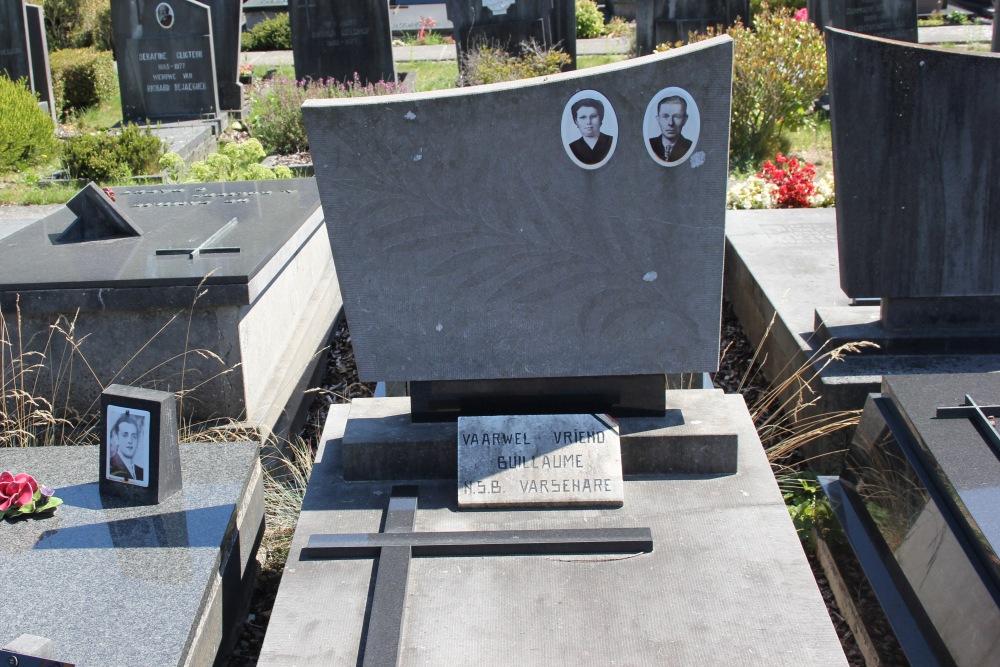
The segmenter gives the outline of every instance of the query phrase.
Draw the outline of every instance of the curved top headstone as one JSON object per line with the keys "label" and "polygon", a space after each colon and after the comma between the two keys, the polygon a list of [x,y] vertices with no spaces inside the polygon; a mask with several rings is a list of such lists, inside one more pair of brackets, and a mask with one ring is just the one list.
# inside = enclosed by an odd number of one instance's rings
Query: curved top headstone
{"label": "curved top headstone", "polygon": [[[718,357],[733,42],[722,36],[665,53],[591,69],[523,81],[429,93],[306,102],[303,111],[361,378],[368,380],[436,380],[624,375],[716,369]],[[688,112],[673,149],[667,154],[656,115],[664,98],[663,114]],[[603,109],[603,119],[594,133],[597,101]],[[583,140],[581,125],[591,134],[592,147]]]}
{"label": "curved top headstone", "polygon": [[829,29],[827,35],[841,287],[850,297],[1000,296],[1000,138],[994,130],[1000,101],[1000,54],[949,51]]}

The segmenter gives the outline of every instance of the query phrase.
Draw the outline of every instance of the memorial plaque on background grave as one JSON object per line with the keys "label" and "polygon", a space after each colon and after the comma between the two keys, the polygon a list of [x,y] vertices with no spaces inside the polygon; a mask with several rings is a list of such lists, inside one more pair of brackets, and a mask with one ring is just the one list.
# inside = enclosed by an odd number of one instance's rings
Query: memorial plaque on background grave
{"label": "memorial plaque on background grave", "polygon": [[296,79],[324,79],[333,78],[339,81],[353,80],[355,74],[365,83],[396,80],[392,50],[388,0],[339,0],[335,2],[320,0],[290,0],[289,5]]}
{"label": "memorial plaque on background grave", "polygon": [[0,70],[6,73],[10,79],[15,80],[22,78],[27,79],[30,86],[31,76],[31,70],[27,24],[25,5],[23,0],[0,0]]}
{"label": "memorial plaque on background grave", "polygon": [[[718,362],[731,82],[732,39],[724,36],[660,54],[587,70],[478,88],[473,95],[444,92],[305,102],[303,111],[324,208],[339,215],[326,221],[362,380],[450,380],[631,375],[715,370]],[[662,101],[679,114],[687,110],[674,145],[685,147],[665,161],[657,108]],[[594,147],[587,147],[577,121],[592,135]]]}
{"label": "memorial plaque on background grave", "polygon": [[748,0],[639,0],[636,6],[636,43],[639,55],[647,55],[653,52],[656,46],[663,43],[687,42],[691,32],[704,34],[709,27],[720,26],[727,28],[740,19],[744,25],[750,25],[750,5]]}
{"label": "memorial plaque on background grave", "polygon": [[990,53],[959,52],[902,43],[831,29],[827,33],[835,176],[838,196],[837,219],[841,288],[850,297],[947,297],[1000,295],[1000,235],[997,231],[1000,209],[1000,136],[983,130],[995,126],[996,109],[1000,107],[1000,87],[981,83],[1000,81],[1000,58]]}
{"label": "memorial plaque on background grave", "polygon": [[209,7],[194,0],[116,0],[111,4],[121,93],[123,121],[130,122],[191,120],[213,115],[219,110],[216,80],[216,71],[212,39],[212,25]]}
{"label": "memorial plaque on background grave", "polygon": [[819,28],[832,27],[859,33],[904,41],[917,42],[917,12],[916,3],[912,0],[808,0],[808,18]]}
{"label": "memorial plaque on background grave", "polygon": [[618,425],[608,415],[576,415],[488,416],[458,417],[458,468],[457,483],[459,507],[543,506],[621,506],[624,500],[620,443]]}

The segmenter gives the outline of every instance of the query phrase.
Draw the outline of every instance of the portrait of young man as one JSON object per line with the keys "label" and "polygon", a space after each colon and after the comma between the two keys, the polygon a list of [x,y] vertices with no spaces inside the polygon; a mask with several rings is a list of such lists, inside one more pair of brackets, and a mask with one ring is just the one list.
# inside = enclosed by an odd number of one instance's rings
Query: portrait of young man
{"label": "portrait of young man", "polygon": [[673,166],[683,161],[688,156],[697,140],[697,134],[684,131],[691,120],[692,112],[697,113],[689,100],[689,96],[676,87],[662,90],[654,99],[647,114],[651,112],[655,115],[655,126],[659,132],[655,135],[647,137],[649,152],[655,159],[667,166]]}
{"label": "portrait of young man", "polygon": [[149,482],[146,467],[149,455],[149,436],[146,427],[149,421],[149,414],[141,410],[131,410],[109,405],[108,410],[108,448],[107,475],[109,479],[147,486]]}
{"label": "portrait of young man", "polygon": [[567,102],[568,112],[564,109],[563,138],[567,151],[578,165],[587,168],[595,168],[604,164],[613,152],[617,130],[617,122],[606,98],[596,91],[580,91]]}

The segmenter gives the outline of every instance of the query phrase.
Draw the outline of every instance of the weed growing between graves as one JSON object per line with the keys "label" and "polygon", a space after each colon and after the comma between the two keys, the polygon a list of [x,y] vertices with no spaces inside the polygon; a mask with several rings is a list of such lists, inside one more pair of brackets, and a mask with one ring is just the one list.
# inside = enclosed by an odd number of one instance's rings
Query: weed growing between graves
{"label": "weed growing between graves", "polygon": [[382,95],[402,92],[398,83],[378,82],[374,84],[364,84],[356,75],[354,80],[342,82],[331,79],[311,81],[299,81],[281,76],[262,82],[251,104],[251,111],[248,123],[253,136],[260,140],[266,151],[286,154],[308,150],[308,143],[302,118],[301,107],[305,100]]}
{"label": "weed growing between graves", "polygon": [[461,71],[458,86],[468,86],[516,80],[559,73],[569,65],[571,59],[569,55],[557,49],[548,49],[532,41],[521,42],[515,54],[509,53],[497,44],[485,43],[471,49],[463,55]]}

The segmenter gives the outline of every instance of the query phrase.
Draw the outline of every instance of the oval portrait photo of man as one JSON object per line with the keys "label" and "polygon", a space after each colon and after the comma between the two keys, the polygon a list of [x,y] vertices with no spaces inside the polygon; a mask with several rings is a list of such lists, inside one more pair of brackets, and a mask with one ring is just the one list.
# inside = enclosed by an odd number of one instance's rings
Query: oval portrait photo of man
{"label": "oval portrait photo of man", "polygon": [[650,101],[645,114],[643,128],[647,151],[659,165],[671,167],[684,163],[695,151],[700,133],[700,116],[697,105],[689,93],[682,88],[670,87],[660,90]]}
{"label": "oval portrait photo of man", "polygon": [[617,144],[618,130],[618,122],[614,110],[605,96],[595,90],[582,90],[573,95],[566,104],[563,111],[561,131],[564,148],[572,161],[584,169],[596,169],[606,164],[613,154]]}

